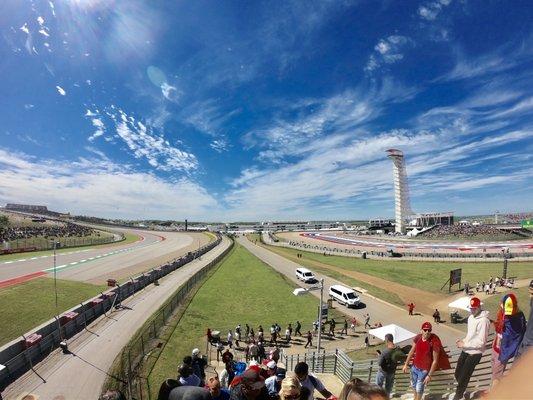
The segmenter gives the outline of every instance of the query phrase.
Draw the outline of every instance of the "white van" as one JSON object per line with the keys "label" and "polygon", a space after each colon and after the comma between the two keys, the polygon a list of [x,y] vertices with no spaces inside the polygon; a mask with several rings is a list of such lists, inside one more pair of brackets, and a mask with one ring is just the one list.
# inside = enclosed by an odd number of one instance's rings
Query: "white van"
{"label": "white van", "polygon": [[298,267],[295,272],[297,279],[302,281],[306,283],[313,283],[317,281],[317,280],[314,274],[309,269],[302,267]]}
{"label": "white van", "polygon": [[360,301],[359,297],[353,289],[340,285],[332,285],[329,290],[329,295],[331,299],[338,300],[339,304],[343,304],[348,307],[353,306],[357,306]]}

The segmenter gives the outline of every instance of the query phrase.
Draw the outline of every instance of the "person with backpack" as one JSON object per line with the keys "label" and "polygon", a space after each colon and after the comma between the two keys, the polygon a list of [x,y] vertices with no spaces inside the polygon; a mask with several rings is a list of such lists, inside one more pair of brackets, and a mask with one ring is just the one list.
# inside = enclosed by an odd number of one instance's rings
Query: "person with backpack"
{"label": "person with backpack", "polygon": [[421,329],[421,333],[416,336],[413,340],[413,345],[410,350],[404,364],[402,371],[406,373],[409,367],[409,362],[413,360],[411,368],[411,386],[414,391],[414,400],[421,400],[423,396],[425,386],[431,381],[434,372],[439,369],[447,369],[451,368],[447,355],[442,346],[441,340],[437,335],[432,333],[432,326],[430,322],[423,322]]}
{"label": "person with backpack", "polygon": [[314,391],[317,390],[326,400],[333,394],[326,389],[322,382],[317,378],[309,374],[309,368],[307,363],[303,362],[300,362],[296,364],[294,371],[296,376],[302,387],[308,388],[310,393],[307,400],[314,400]]}
{"label": "person with backpack", "polygon": [[398,361],[403,357],[403,353],[394,343],[393,335],[389,333],[385,335],[385,341],[386,347],[380,354],[378,361],[379,369],[376,378],[376,384],[385,389],[389,397],[392,391]]}

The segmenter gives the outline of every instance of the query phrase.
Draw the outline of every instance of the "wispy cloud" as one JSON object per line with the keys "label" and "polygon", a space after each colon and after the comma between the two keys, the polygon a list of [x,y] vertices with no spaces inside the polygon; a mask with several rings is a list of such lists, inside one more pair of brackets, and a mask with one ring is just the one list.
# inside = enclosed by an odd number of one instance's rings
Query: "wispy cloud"
{"label": "wispy cloud", "polygon": [[437,0],[433,1],[427,2],[419,6],[418,11],[418,15],[425,20],[430,21],[435,20],[445,7],[447,7],[453,0]]}
{"label": "wispy cloud", "polygon": [[392,35],[380,40],[374,47],[374,53],[370,55],[369,59],[365,67],[365,71],[372,71],[377,69],[384,64],[392,64],[404,59],[403,51],[406,46],[413,43],[411,39],[405,36],[397,35]]}
{"label": "wispy cloud", "polygon": [[40,160],[21,153],[9,152],[0,148],[0,202],[18,202],[44,204],[50,205],[53,209],[81,214],[138,219],[140,215],[146,218],[164,218],[173,219],[194,218],[198,219],[215,218],[219,208],[216,200],[202,187],[189,179],[164,180],[153,174],[137,172],[126,165],[118,165],[111,162],[96,150],[91,150],[99,157],[91,158],[82,158],[73,161],[44,159]]}
{"label": "wispy cloud", "polygon": [[65,96],[66,94],[65,88],[64,90],[61,86],[56,86],[56,89],[61,96]]}
{"label": "wispy cloud", "polygon": [[[96,111],[87,110],[86,114],[91,120],[92,124],[96,129],[94,133],[87,139],[92,142],[107,132],[112,132],[110,138],[120,140],[126,144],[127,148],[136,159],[144,159],[153,167],[162,171],[180,171],[189,172],[198,168],[198,162],[196,156],[171,144],[165,137],[163,133],[158,132],[156,128],[137,120],[134,116],[126,114],[123,110],[112,105],[103,112],[99,113]],[[108,123],[111,127],[105,125],[104,120],[104,116],[108,121]]]}
{"label": "wispy cloud", "polygon": [[229,146],[230,146],[227,140],[225,139],[215,139],[217,140],[213,140],[210,144],[210,147],[217,152],[220,153],[229,151]]}

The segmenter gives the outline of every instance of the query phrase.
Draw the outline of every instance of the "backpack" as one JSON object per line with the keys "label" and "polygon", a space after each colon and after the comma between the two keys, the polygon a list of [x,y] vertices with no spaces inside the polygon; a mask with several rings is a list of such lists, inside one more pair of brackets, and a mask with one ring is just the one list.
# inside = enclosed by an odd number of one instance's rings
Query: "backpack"
{"label": "backpack", "polygon": [[397,362],[392,359],[392,354],[393,350],[391,350],[386,356],[382,357],[379,366],[385,373],[392,373],[396,371],[397,366]]}

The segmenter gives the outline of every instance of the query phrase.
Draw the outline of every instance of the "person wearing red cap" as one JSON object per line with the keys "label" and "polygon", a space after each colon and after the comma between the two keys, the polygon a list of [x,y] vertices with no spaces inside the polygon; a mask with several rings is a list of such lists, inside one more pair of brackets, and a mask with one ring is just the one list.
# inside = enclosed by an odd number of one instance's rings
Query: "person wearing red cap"
{"label": "person wearing red cap", "polygon": [[482,310],[480,298],[475,297],[470,298],[470,310],[471,314],[468,318],[467,334],[465,338],[457,340],[456,344],[462,351],[457,362],[455,372],[455,376],[457,383],[457,388],[453,399],[456,400],[462,399],[470,379],[475,368],[480,361],[487,344],[490,325],[490,321],[488,317],[489,312]]}
{"label": "person wearing red cap", "polygon": [[414,400],[420,400],[422,399],[425,386],[431,381],[433,374],[437,368],[440,351],[443,351],[440,339],[437,335],[432,333],[432,326],[430,322],[423,322],[421,329],[421,333],[416,336],[413,340],[413,344],[402,369],[405,374],[408,369],[409,363],[413,358],[413,363],[411,369],[411,386],[414,391]]}

